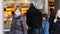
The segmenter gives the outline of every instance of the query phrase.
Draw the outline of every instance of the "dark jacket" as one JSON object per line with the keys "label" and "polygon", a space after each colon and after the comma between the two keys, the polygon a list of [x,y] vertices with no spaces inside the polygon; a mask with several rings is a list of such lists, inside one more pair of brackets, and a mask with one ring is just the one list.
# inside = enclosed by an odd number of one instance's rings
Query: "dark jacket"
{"label": "dark jacket", "polygon": [[55,23],[55,27],[54,34],[60,34],[60,21],[58,21]]}
{"label": "dark jacket", "polygon": [[42,13],[38,11],[40,10],[36,9],[33,5],[32,7],[30,7],[26,14],[26,21],[28,26],[34,28],[35,27],[39,28],[42,27]]}
{"label": "dark jacket", "polygon": [[25,25],[24,17],[21,15],[17,17],[13,16],[13,20],[11,25],[11,29],[9,34],[27,34],[26,23]]}
{"label": "dark jacket", "polygon": [[[53,11],[51,11],[49,21],[50,22],[49,31],[50,34],[54,32],[54,22],[55,16],[55,12]],[[52,30],[53,32],[51,32]]]}

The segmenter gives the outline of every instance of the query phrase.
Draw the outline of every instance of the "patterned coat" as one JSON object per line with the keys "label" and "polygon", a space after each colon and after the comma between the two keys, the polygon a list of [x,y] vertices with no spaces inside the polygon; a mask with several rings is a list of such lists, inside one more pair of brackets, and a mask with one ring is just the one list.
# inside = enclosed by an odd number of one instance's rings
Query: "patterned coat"
{"label": "patterned coat", "polygon": [[13,20],[11,25],[11,29],[9,34],[27,34],[27,30],[25,21],[23,16],[21,15],[17,17],[13,16]]}

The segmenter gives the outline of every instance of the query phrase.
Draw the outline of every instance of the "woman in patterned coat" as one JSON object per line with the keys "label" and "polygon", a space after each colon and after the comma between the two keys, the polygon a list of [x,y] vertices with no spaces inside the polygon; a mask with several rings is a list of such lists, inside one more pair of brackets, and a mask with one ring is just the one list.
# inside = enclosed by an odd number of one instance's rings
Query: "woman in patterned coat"
{"label": "woman in patterned coat", "polygon": [[8,34],[27,34],[27,30],[26,25],[24,18],[24,17],[21,13],[21,9],[17,8],[17,9],[14,14],[13,17],[12,23],[11,26],[10,33]]}

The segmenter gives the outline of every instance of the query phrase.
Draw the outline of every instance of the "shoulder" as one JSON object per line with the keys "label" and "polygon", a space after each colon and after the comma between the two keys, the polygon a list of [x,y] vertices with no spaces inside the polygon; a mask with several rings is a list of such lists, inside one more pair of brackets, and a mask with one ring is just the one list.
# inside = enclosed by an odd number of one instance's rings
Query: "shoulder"
{"label": "shoulder", "polygon": [[21,19],[24,19],[24,17],[25,16],[21,15]]}
{"label": "shoulder", "polygon": [[49,23],[49,20],[47,18],[45,22],[48,23]]}

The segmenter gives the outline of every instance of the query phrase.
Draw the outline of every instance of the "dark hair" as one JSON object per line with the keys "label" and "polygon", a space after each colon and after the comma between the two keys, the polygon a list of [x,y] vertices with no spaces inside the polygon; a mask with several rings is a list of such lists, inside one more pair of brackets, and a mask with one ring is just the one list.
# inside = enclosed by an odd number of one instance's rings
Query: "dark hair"
{"label": "dark hair", "polygon": [[29,11],[30,10],[36,10],[35,5],[34,7],[33,3],[30,3]]}
{"label": "dark hair", "polygon": [[20,13],[21,11],[21,7],[20,9],[18,5],[16,9],[15,10],[15,11],[19,8]]}
{"label": "dark hair", "polygon": [[50,8],[50,11],[54,11],[54,9],[52,8]]}
{"label": "dark hair", "polygon": [[47,14],[43,14],[43,18],[44,16],[47,20],[48,15],[47,17]]}
{"label": "dark hair", "polygon": [[30,6],[34,6],[34,4],[32,3],[30,3]]}
{"label": "dark hair", "polygon": [[12,13],[13,16],[15,14],[13,10]]}
{"label": "dark hair", "polygon": [[57,19],[60,20],[60,19],[57,15]]}
{"label": "dark hair", "polygon": [[4,8],[4,11],[6,11],[6,8]]}

